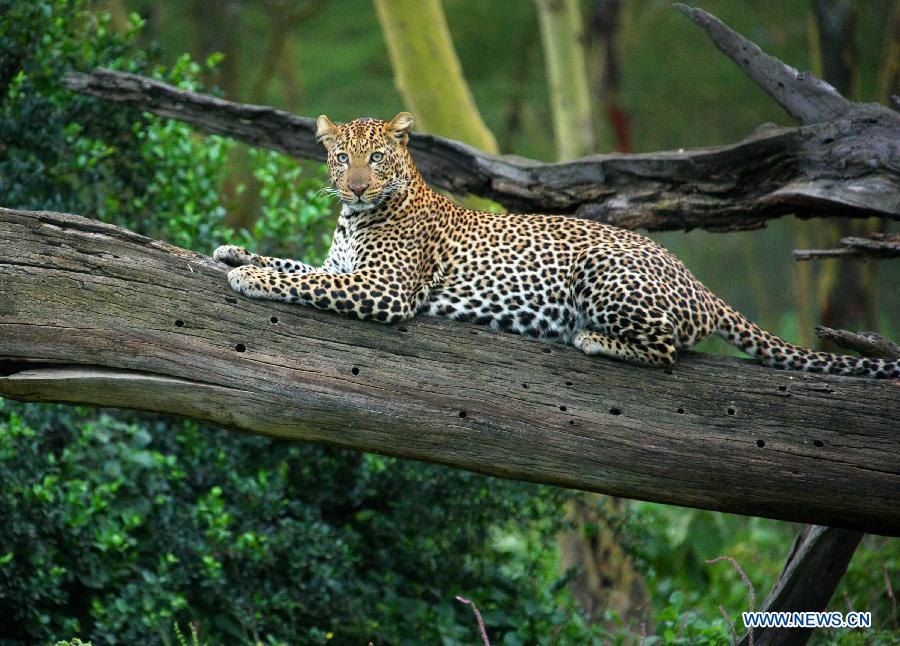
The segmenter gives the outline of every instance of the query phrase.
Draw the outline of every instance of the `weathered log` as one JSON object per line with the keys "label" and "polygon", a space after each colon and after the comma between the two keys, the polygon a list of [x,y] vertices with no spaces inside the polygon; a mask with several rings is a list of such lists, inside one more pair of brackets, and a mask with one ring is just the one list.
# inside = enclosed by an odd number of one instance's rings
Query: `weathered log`
{"label": "weathered log", "polygon": [[[806,125],[798,128],[762,128],[742,141],[728,146],[654,153],[599,155],[564,163],[546,164],[512,156],[492,156],[464,144],[428,134],[414,134],[409,144],[418,167],[432,184],[459,194],[472,193],[487,197],[517,211],[573,214],[630,228],[660,230],[704,228],[715,231],[761,228],[769,220],[791,212],[802,218],[826,216],[900,218],[900,115],[883,106],[849,102],[825,83],[808,74],[799,73],[757,47],[703,10],[679,7],[705,29],[713,41],[794,116]],[[90,74],[72,74],[62,81],[73,90],[193,124],[205,132],[233,137],[254,145],[278,150],[299,158],[324,159],[324,151],[314,138],[315,121],[263,106],[245,105],[178,89],[161,82],[133,74],[97,69]]]}
{"label": "weathered log", "polygon": [[900,257],[900,234],[871,233],[866,237],[845,237],[840,240],[842,247],[830,249],[802,249],[793,251],[794,258],[799,261],[806,260],[829,258],[852,258],[875,259],[895,258]]}
{"label": "weathered log", "polygon": [[840,527],[900,536],[900,456],[896,412],[900,383],[776,371],[751,362],[688,353],[670,373],[587,356],[573,349],[459,323],[420,319],[390,328],[301,307],[246,299],[229,290],[222,267],[206,257],[78,216],[0,209],[0,393],[14,399],[127,407],[187,416],[243,431],[424,460],[494,475],[653,501]]}

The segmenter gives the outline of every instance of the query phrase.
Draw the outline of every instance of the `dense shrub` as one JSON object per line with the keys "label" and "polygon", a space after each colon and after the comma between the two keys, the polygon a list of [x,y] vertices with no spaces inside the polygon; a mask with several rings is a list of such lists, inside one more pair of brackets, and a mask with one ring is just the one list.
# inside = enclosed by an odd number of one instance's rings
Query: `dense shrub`
{"label": "dense shrub", "polygon": [[170,634],[172,622],[199,622],[201,638],[215,644],[265,641],[358,643],[373,638],[399,644],[406,637],[468,641],[475,632],[470,610],[452,601],[455,593],[475,597],[488,614],[495,635],[519,634],[518,644],[541,639],[557,622],[572,623],[561,595],[551,590],[546,545],[552,540],[553,524],[538,519],[554,515],[553,499],[544,503],[533,487],[431,466],[325,448],[237,435],[172,419],[58,406],[0,405],[5,430],[0,435],[0,518],[0,616],[4,617],[6,643],[28,643],[73,634],[105,644],[136,643]]}

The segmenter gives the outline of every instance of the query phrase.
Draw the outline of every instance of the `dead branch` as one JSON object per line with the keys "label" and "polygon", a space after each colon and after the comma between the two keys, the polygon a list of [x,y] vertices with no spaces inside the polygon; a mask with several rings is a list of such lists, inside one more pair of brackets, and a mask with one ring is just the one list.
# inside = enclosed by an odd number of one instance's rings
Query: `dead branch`
{"label": "dead branch", "polygon": [[819,338],[830,341],[841,347],[856,351],[865,357],[887,359],[891,360],[900,359],[900,345],[874,332],[868,332],[856,333],[844,330],[837,330],[822,326],[816,326],[815,331]]}
{"label": "dead branch", "polygon": [[793,251],[794,258],[799,261],[828,258],[854,258],[877,259],[895,258],[900,257],[900,234],[871,233],[866,237],[845,237],[840,240],[842,248],[826,249],[806,249]]}
{"label": "dead branch", "polygon": [[[821,612],[825,609],[844,573],[863,535],[861,532],[813,525],[797,538],[781,575],[762,606],[761,611]],[[741,640],[738,646],[749,646],[752,642],[759,646],[791,646],[805,644],[812,633],[812,629],[784,628],[756,628],[753,632],[754,642],[750,641],[749,632]]]}
{"label": "dead branch", "polygon": [[[822,81],[788,67],[702,10],[678,7],[706,30],[711,40],[804,125],[798,128],[772,128],[760,130],[738,143],[720,147],[641,154],[596,155],[565,163],[547,164],[512,156],[491,156],[462,143],[427,134],[414,134],[410,146],[417,164],[430,183],[458,194],[474,193],[496,201],[513,210],[552,213],[568,213],[625,227],[655,230],[703,228],[718,231],[760,228],[770,219],[791,213],[803,218],[826,216],[849,217],[877,216],[900,219],[900,115],[882,105],[850,103]],[[323,159],[323,149],[314,141],[314,119],[292,115],[269,107],[240,104],[184,90],[142,76],[100,69],[88,74],[72,74],[62,81],[70,89],[192,124],[203,131],[236,138],[253,145],[274,149],[300,158]]]}

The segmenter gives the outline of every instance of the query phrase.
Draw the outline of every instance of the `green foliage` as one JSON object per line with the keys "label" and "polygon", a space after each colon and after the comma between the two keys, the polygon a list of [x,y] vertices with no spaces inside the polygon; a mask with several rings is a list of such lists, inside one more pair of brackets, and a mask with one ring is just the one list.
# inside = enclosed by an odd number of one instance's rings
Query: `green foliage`
{"label": "green foliage", "polygon": [[142,71],[146,64],[146,54],[129,48],[128,43],[134,34],[119,36],[110,30],[108,17],[87,12],[85,1],[49,0],[26,2],[2,0],[0,27],[0,60],[4,61],[0,94],[0,188],[5,204],[28,208],[46,208],[94,213],[102,209],[106,193],[115,194],[137,183],[132,155],[113,164],[110,159],[117,150],[130,150],[134,117],[127,110],[112,108],[96,100],[67,93],[58,83],[62,75],[72,69],[89,69],[100,64],[130,71]]}
{"label": "green foliage", "polygon": [[179,646],[201,646],[199,638],[198,630],[195,624],[190,624],[190,633],[191,637],[190,644],[184,635],[178,623],[177,622],[173,624],[173,629]]}
{"label": "green foliage", "polygon": [[294,159],[278,153],[251,148],[250,153],[254,166],[253,173],[260,185],[261,212],[251,231],[241,231],[239,237],[233,238],[233,243],[255,249],[268,255],[280,257],[302,255],[306,262],[317,265],[324,261],[331,238],[334,224],[327,198],[320,190],[328,180],[327,169],[324,165],[317,166],[312,177],[305,179],[302,173],[311,166],[299,163]]}
{"label": "green foliage", "polygon": [[561,623],[574,638],[590,634],[574,618],[574,608],[559,609],[565,597],[553,585],[552,522],[560,494],[538,496],[536,487],[381,457],[249,437],[150,416],[58,407],[0,404],[4,432],[0,433],[0,518],[0,612],[14,629],[7,638],[28,643],[66,634],[80,634],[104,644],[156,641],[168,634],[173,622],[198,622],[200,640],[210,643],[253,643],[260,640],[317,643],[360,643],[371,638],[396,643],[413,634],[427,642],[468,643],[475,629],[468,609],[453,602],[454,593],[475,597],[490,614],[493,635],[509,644],[542,641]]}

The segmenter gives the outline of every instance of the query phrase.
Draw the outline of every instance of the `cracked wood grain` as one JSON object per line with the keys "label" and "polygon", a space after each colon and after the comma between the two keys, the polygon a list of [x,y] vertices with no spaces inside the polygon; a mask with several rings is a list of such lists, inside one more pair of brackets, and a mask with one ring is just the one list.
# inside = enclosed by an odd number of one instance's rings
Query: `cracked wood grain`
{"label": "cracked wood grain", "polygon": [[573,349],[459,323],[420,318],[395,326],[382,326],[301,307],[247,299],[231,291],[225,279],[226,268],[201,255],[76,215],[0,210],[0,396],[27,401],[55,401],[141,409],[190,417],[246,432],[412,458],[493,475],[686,506],[819,524],[900,536],[900,456],[896,412],[900,383],[775,371],[752,362],[687,353],[671,374],[584,355]]}

